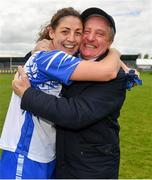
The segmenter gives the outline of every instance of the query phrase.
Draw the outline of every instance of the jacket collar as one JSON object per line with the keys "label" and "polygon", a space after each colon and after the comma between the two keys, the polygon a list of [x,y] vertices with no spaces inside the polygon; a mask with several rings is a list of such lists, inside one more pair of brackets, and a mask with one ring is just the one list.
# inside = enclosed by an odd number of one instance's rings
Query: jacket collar
{"label": "jacket collar", "polygon": [[109,51],[109,49],[107,49],[107,51],[103,54],[99,56],[96,60],[97,61],[99,61],[103,59],[108,55]]}

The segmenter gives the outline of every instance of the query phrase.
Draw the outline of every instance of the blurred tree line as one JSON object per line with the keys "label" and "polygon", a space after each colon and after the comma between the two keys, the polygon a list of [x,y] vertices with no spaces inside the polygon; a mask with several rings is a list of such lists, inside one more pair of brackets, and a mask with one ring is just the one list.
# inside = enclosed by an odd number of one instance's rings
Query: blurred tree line
{"label": "blurred tree line", "polygon": [[138,55],[138,58],[142,58],[143,57],[143,59],[152,59],[152,56],[151,58],[149,54],[146,54],[142,55],[140,52]]}

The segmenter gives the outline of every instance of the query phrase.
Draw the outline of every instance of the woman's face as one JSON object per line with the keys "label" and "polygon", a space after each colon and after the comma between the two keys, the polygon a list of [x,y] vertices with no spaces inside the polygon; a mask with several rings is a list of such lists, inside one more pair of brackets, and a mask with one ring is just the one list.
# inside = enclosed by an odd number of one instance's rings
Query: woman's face
{"label": "woman's face", "polygon": [[81,20],[78,18],[74,16],[66,16],[62,18],[59,23],[55,30],[53,29],[50,30],[49,34],[51,39],[52,39],[55,49],[61,50],[71,55],[73,55],[78,49],[80,45],[82,37],[83,30],[83,26]]}

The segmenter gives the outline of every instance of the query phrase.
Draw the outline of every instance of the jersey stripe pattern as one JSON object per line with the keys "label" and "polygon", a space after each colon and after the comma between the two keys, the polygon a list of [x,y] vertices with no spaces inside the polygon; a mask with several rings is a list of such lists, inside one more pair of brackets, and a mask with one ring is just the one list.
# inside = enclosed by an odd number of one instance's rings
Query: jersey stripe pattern
{"label": "jersey stripe pattern", "polygon": [[[56,132],[53,123],[52,124],[45,121],[40,118],[35,116],[29,112],[21,110],[20,107],[21,99],[13,92],[8,110],[3,128],[0,140],[0,147],[5,150],[13,152],[17,152],[22,155],[26,156],[31,159],[38,162],[46,163],[52,161],[55,157],[55,142]],[[33,54],[26,63],[24,67],[27,74],[28,74],[32,88],[39,89],[44,92],[50,94],[57,96],[55,97],[60,97],[60,93],[62,88],[62,83],[67,84],[65,85],[69,85],[73,82],[69,78],[80,61],[80,59],[67,54],[61,51],[55,50],[51,51],[40,51]]]}

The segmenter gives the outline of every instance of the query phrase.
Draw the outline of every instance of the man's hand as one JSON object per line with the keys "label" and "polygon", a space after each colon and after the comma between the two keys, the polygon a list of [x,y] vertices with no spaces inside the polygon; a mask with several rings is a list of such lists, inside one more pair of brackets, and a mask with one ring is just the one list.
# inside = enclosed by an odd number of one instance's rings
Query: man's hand
{"label": "man's hand", "polygon": [[32,52],[32,54],[37,51],[43,51],[41,50],[50,51],[54,49],[54,48],[53,44],[51,40],[44,39],[38,42],[37,43],[35,47]]}
{"label": "man's hand", "polygon": [[18,68],[18,72],[16,73],[12,82],[12,86],[15,93],[20,97],[22,97],[25,91],[31,86],[30,83],[30,82],[26,73],[25,73],[23,68],[21,67],[23,66],[19,66]]}

